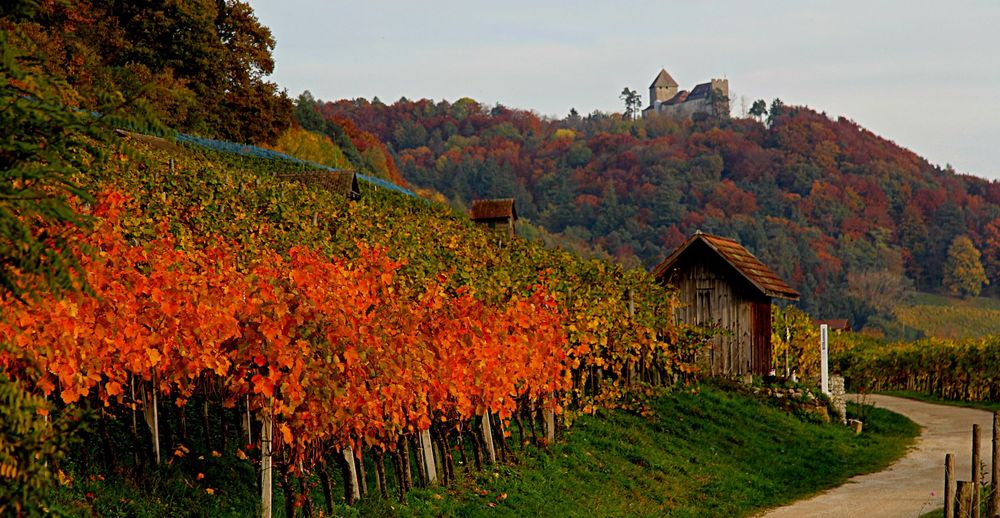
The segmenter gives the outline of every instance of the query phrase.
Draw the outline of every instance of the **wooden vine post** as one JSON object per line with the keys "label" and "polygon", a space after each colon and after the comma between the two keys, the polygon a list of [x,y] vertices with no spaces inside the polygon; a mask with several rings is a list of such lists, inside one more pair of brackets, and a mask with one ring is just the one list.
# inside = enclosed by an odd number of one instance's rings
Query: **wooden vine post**
{"label": "wooden vine post", "polygon": [[993,413],[992,444],[991,469],[991,487],[989,507],[989,518],[994,518],[1000,515],[1000,482],[1000,411]]}
{"label": "wooden vine post", "polygon": [[155,463],[160,464],[161,459],[159,435],[156,386],[155,370],[152,374],[152,380],[150,384],[150,388],[147,392],[143,385],[144,397],[144,401],[143,412],[145,420],[151,432]]}
{"label": "wooden vine post", "polygon": [[[628,295],[628,312],[630,325],[634,325],[635,309],[634,293],[632,288],[629,288],[627,293]],[[629,386],[631,386],[636,376],[637,367],[633,360],[628,363],[628,374],[627,372]]]}
{"label": "wooden vine post", "polygon": [[971,479],[972,489],[971,516],[974,518],[980,518],[980,467],[981,463],[980,452],[980,426],[977,424],[973,424],[972,451]]}
{"label": "wooden vine post", "polygon": [[352,447],[347,447],[342,450],[343,461],[346,468],[344,472],[345,478],[345,496],[349,504],[354,505],[360,498],[360,487],[358,479],[357,471],[355,467],[355,456]]}
{"label": "wooden vine post", "polygon": [[488,408],[481,419],[482,435],[484,439],[484,446],[486,451],[488,462],[492,464],[496,462],[496,453],[493,440],[493,435],[490,420],[490,413]]}
{"label": "wooden vine post", "polygon": [[251,416],[250,409],[249,396],[245,396],[245,412],[241,412],[241,426],[246,438],[246,445],[249,445],[253,443],[252,436]]}
{"label": "wooden vine post", "polygon": [[945,474],[944,503],[943,507],[944,513],[944,518],[954,518],[955,505],[954,480],[954,456],[950,453],[945,456]]}
{"label": "wooden vine post", "polygon": [[434,457],[434,451],[429,429],[419,432],[419,445],[423,462],[422,469],[425,475],[428,484],[432,484],[436,482],[437,478],[437,472]]}
{"label": "wooden vine post", "polygon": [[973,483],[968,481],[957,481],[957,490],[956,501],[954,507],[954,518],[970,518],[972,515],[971,509],[973,498]]}
{"label": "wooden vine post", "polygon": [[272,515],[272,482],[273,464],[272,453],[273,423],[270,408],[263,413],[261,436],[261,518],[270,518]]}
{"label": "wooden vine post", "polygon": [[[555,440],[555,418],[553,409],[548,404],[544,409],[544,420],[546,443],[546,447],[553,445]],[[554,402],[554,394],[550,394],[549,404]]]}

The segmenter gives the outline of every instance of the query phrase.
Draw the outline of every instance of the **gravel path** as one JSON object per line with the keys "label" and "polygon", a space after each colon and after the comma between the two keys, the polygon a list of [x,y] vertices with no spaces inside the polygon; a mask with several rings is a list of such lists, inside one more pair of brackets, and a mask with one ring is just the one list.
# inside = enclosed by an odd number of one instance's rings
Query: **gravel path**
{"label": "gravel path", "polygon": [[874,405],[905,415],[924,429],[909,453],[883,471],[853,478],[844,484],[813,497],[764,513],[764,518],[865,517],[915,518],[942,506],[944,459],[946,453],[954,453],[956,458],[956,477],[965,480],[970,479],[971,432],[973,422],[981,426],[981,457],[987,465],[986,478],[989,478],[990,450],[992,435],[992,414],[985,411],[959,407],[932,404],[896,397],[874,395],[867,398]]}

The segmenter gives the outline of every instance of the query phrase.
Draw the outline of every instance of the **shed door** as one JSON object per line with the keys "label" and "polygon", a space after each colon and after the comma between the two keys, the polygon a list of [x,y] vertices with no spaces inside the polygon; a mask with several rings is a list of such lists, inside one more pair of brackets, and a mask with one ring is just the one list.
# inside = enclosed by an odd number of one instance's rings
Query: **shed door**
{"label": "shed door", "polygon": [[753,302],[751,312],[751,323],[752,327],[751,336],[751,369],[754,374],[765,375],[770,373],[772,352],[771,341],[771,305],[769,300],[765,302]]}

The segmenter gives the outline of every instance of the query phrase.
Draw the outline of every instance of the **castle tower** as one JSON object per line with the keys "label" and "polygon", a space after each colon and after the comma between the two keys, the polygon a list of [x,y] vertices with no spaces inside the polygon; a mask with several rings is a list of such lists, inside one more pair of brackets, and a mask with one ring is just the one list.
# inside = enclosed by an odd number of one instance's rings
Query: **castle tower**
{"label": "castle tower", "polygon": [[669,74],[665,69],[661,70],[652,83],[649,88],[650,98],[650,107],[654,108],[660,103],[671,99],[678,91],[678,84]]}
{"label": "castle tower", "polygon": [[714,100],[714,105],[712,109],[712,114],[716,116],[725,117],[729,118],[730,112],[729,84],[727,79],[711,79],[711,86],[713,93],[720,96],[720,98]]}

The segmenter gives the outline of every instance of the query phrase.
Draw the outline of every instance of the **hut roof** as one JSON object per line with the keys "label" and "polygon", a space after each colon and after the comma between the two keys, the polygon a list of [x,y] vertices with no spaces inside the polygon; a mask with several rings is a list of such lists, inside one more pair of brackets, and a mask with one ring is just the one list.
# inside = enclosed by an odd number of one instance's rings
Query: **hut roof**
{"label": "hut roof", "polygon": [[651,85],[651,87],[675,87],[679,85],[670,75],[665,69],[661,69]]}
{"label": "hut roof", "polygon": [[184,151],[183,147],[171,140],[160,137],[147,135],[122,129],[116,129],[115,132],[120,138],[142,143],[153,149],[157,149],[167,151],[173,153],[180,153]]}
{"label": "hut roof", "polygon": [[826,324],[830,329],[835,330],[850,330],[849,320],[845,319],[826,319],[824,320],[814,320],[813,323],[818,327],[821,325]]}
{"label": "hut roof", "polygon": [[335,194],[343,195],[351,199],[359,199],[360,195],[359,183],[355,172],[338,170],[334,171],[328,170],[308,170],[304,171],[285,172],[276,174],[280,178],[300,182],[307,185],[319,187]]}
{"label": "hut roof", "polygon": [[475,200],[472,202],[471,217],[474,220],[479,220],[502,219],[511,218],[516,221],[518,219],[515,207],[515,200],[512,198],[504,199]]}
{"label": "hut roof", "polygon": [[701,242],[705,244],[761,292],[766,296],[794,300],[799,298],[800,294],[775,274],[757,258],[738,243],[730,239],[703,233],[699,231],[691,237],[653,270],[653,275],[658,278],[665,275],[694,243]]}

